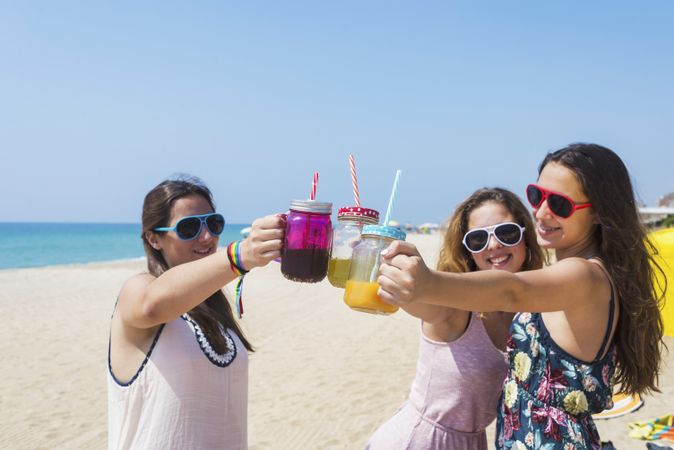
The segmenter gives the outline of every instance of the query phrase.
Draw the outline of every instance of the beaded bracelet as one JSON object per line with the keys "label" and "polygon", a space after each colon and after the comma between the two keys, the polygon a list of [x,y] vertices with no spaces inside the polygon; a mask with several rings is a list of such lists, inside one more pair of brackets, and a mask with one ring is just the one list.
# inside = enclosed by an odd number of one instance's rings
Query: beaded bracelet
{"label": "beaded bracelet", "polygon": [[244,277],[249,271],[242,268],[242,262],[240,254],[240,248],[241,242],[237,241],[229,244],[226,251],[230,264],[231,270],[238,276],[238,280],[236,284],[236,308],[238,317],[242,319],[243,311],[243,300],[242,296],[243,288],[243,283]]}

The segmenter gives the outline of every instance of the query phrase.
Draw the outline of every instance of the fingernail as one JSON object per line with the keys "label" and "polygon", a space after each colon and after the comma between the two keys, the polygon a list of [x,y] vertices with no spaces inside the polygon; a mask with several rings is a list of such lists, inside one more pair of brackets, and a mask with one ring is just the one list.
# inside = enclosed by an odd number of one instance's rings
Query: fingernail
{"label": "fingernail", "polygon": [[389,252],[389,247],[385,248],[385,249],[381,251],[381,255],[384,256],[386,256]]}

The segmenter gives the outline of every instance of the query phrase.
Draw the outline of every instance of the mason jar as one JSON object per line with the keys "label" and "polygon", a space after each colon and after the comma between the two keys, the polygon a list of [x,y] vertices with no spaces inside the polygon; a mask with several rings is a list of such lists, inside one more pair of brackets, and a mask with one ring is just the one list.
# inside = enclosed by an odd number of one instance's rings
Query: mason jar
{"label": "mason jar", "polygon": [[356,206],[344,207],[339,209],[337,219],[338,222],[334,229],[331,254],[328,267],[328,280],[334,286],[340,288],[345,288],[349,273],[351,262],[352,253],[354,248],[360,240],[360,236],[364,225],[377,225],[379,218],[379,212],[375,210]]}
{"label": "mason jar", "polygon": [[332,225],[330,217],[332,212],[332,203],[309,200],[292,200],[287,218],[281,264],[281,272],[287,278],[294,281],[313,283],[318,282],[325,278],[327,272],[332,236]]}
{"label": "mason jar", "polygon": [[360,241],[353,251],[349,275],[345,288],[344,301],[350,308],[358,311],[384,315],[391,314],[397,311],[399,307],[383,302],[377,294],[378,286],[377,280],[378,272],[381,261],[381,251],[387,247],[395,240],[405,240],[406,234],[398,228],[380,225],[367,225],[363,227]]}

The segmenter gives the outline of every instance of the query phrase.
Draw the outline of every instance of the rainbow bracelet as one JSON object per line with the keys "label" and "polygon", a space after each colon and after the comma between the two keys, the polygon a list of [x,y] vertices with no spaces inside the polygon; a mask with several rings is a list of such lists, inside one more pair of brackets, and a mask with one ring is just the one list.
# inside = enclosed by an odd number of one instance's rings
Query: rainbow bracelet
{"label": "rainbow bracelet", "polygon": [[241,242],[237,241],[229,244],[227,248],[227,254],[230,264],[232,271],[239,276],[243,276],[249,272],[242,267],[242,263],[240,254],[240,250]]}
{"label": "rainbow bracelet", "polygon": [[229,244],[227,248],[227,254],[230,264],[231,270],[238,276],[238,280],[236,284],[236,308],[238,317],[242,319],[243,311],[243,298],[242,300],[243,283],[244,277],[249,271],[242,268],[240,252],[241,241],[237,241]]}

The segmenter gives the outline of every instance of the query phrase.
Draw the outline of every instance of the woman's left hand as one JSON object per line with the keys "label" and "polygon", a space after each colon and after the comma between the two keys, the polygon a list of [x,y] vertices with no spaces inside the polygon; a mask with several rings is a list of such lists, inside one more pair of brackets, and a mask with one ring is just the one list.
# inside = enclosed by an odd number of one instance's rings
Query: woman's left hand
{"label": "woman's left hand", "polygon": [[378,281],[379,286],[378,293],[379,297],[388,303],[400,306],[406,305],[418,300],[424,285],[429,281],[431,272],[414,245],[403,241],[394,241],[382,254],[383,260],[380,266]]}

